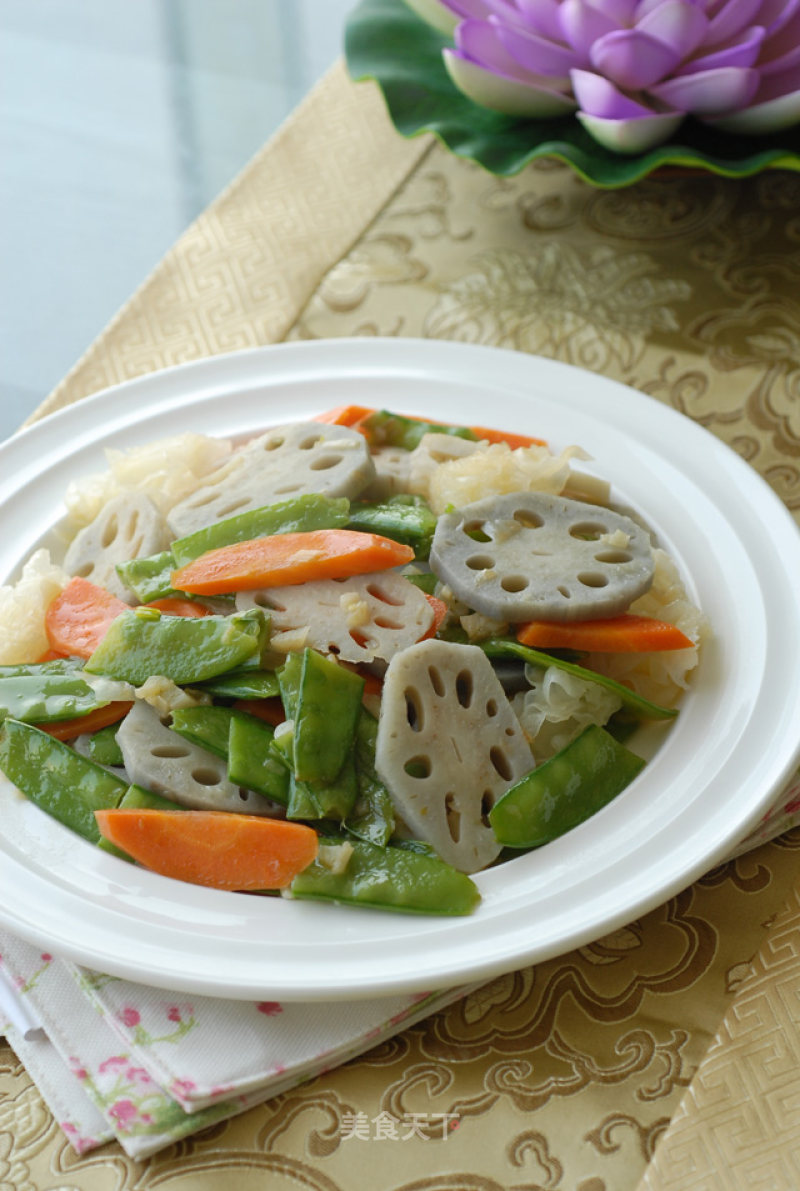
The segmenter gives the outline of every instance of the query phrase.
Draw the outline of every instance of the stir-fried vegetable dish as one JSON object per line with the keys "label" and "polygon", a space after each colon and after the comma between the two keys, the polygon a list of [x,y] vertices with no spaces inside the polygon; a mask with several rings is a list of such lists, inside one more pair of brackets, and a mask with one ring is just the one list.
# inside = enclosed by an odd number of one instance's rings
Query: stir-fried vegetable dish
{"label": "stir-fried vegetable dish", "polygon": [[589,457],[577,446],[555,454],[542,440],[480,427],[441,425],[383,410],[348,405],[315,419],[278,426],[239,444],[190,434],[109,456],[109,472],[76,480],[67,494],[69,540],[62,560],[36,550],[17,582],[0,589],[0,755],[0,771],[39,808],[101,849],[167,877],[220,889],[446,915],[471,913],[481,899],[473,874],[568,833],[619,795],[647,765],[636,749],[636,728],[645,723],[671,724],[698,660],[705,625],[672,562],[640,518],[620,508],[607,484],[574,464]]}

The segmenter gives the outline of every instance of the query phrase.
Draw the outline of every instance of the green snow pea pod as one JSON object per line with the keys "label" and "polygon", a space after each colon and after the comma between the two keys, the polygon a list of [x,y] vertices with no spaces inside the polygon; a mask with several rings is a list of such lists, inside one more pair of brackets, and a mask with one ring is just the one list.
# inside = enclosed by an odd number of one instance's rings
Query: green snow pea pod
{"label": "green snow pea pod", "polygon": [[122,766],[124,762],[123,754],[117,742],[118,723],[114,723],[89,735],[87,739],[87,754],[90,759],[100,765],[107,766]]}
{"label": "green snow pea pod", "polygon": [[294,716],[294,773],[300,781],[329,785],[335,780],[352,750],[362,699],[364,679],[310,648],[303,650]]}
{"label": "green snow pea pod", "polygon": [[478,441],[478,435],[468,428],[443,425],[422,420],[409,418],[386,410],[379,410],[369,415],[359,423],[359,430],[365,433],[372,446],[396,446],[410,451],[416,448],[424,435],[430,433],[440,433],[462,438],[472,441]]}
{"label": "green snow pea pod", "polygon": [[[332,901],[413,913],[444,915],[465,915],[471,913],[480,901],[480,891],[470,878],[439,859],[423,853],[393,846],[381,847],[359,840],[344,842],[322,838],[319,843],[331,851],[315,861],[294,879],[290,887],[290,897]],[[350,849],[337,865],[335,848]]]}
{"label": "green snow pea pod", "polygon": [[33,726],[8,718],[0,730],[0,771],[27,797],[46,813],[91,842],[97,843],[100,837],[94,816],[94,810],[118,806],[129,784],[92,761],[81,756],[68,746]]}
{"label": "green snow pea pod", "polygon": [[220,698],[243,699],[265,699],[278,696],[280,691],[277,673],[273,670],[244,669],[227,672],[221,676],[197,685],[204,691]]}
{"label": "green snow pea pod", "polygon": [[305,782],[291,774],[287,818],[303,820],[314,819],[328,819],[343,822],[352,809],[358,793],[355,759],[352,755],[348,755],[335,778],[328,782]]}
{"label": "green snow pea pod", "polygon": [[52,671],[5,676],[0,673],[0,713],[22,721],[37,723],[46,723],[75,718],[106,705],[109,700],[98,697],[94,690],[81,678],[78,671],[74,670]]}
{"label": "green snow pea pod", "polygon": [[0,679],[28,676],[61,675],[74,673],[81,670],[83,666],[82,660],[75,658],[57,658],[45,662],[33,663],[23,663],[4,665],[0,666]]}
{"label": "green snow pea pod", "polygon": [[644,719],[671,719],[678,715],[677,709],[660,706],[642,697],[613,679],[555,655],[525,646],[516,640],[503,638],[491,638],[478,643],[490,658],[507,655],[517,656],[527,663],[542,668],[553,666],[585,680],[594,682],[618,695],[624,707]]}
{"label": "green snow pea pod", "polygon": [[331,528],[342,528],[348,523],[349,501],[345,498],[332,498],[321,494],[311,493],[276,503],[230,517],[174,541],[170,549],[177,565],[175,569],[182,567],[208,551],[238,542],[271,535]]}
{"label": "green snow pea pod", "polygon": [[202,682],[260,657],[268,635],[268,620],[259,608],[228,616],[212,615],[199,618],[186,618],[161,614],[153,609],[139,608],[121,613],[112,623],[101,643],[85,664],[86,671],[93,674],[102,674],[140,686],[151,676],[161,675],[180,685]]}
{"label": "green snow pea pod", "polygon": [[359,504],[351,506],[349,527],[364,532],[373,532],[411,546],[417,558],[425,560],[429,557],[431,544],[438,520],[424,499],[420,496],[401,494],[379,504]]}
{"label": "green snow pea pod", "polygon": [[290,773],[286,765],[276,757],[273,744],[274,732],[271,726],[245,713],[234,714],[230,721],[228,741],[228,779],[236,785],[251,789],[283,805],[287,804],[289,797]]}
{"label": "green snow pea pod", "polygon": [[130,560],[116,564],[116,571],[121,580],[133,593],[141,603],[146,604],[153,600],[176,596],[188,597],[174,589],[171,584],[171,574],[176,568],[172,550],[167,550],[154,555]]}
{"label": "green snow pea pod", "polygon": [[508,847],[519,848],[536,847],[549,842],[584,822],[617,796],[638,775],[646,762],[617,741],[608,732],[596,725],[590,725],[560,752],[533,770],[508,789],[489,812],[489,820],[498,841]]}
{"label": "green snow pea pod", "polygon": [[353,835],[371,844],[383,847],[387,844],[395,828],[394,808],[388,791],[376,772],[375,763],[375,748],[377,736],[377,720],[362,706],[355,734],[354,753],[357,787],[356,799],[345,821],[345,827]]}
{"label": "green snow pea pod", "polygon": [[228,743],[231,724],[235,717],[246,714],[227,707],[208,705],[176,709],[172,713],[170,727],[177,733],[188,740],[227,760],[229,755]]}

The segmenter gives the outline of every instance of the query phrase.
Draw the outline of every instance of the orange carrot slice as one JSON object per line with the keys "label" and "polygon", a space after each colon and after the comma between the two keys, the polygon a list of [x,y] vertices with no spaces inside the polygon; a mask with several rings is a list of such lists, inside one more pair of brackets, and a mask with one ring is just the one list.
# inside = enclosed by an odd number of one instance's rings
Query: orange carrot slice
{"label": "orange carrot slice", "polygon": [[34,725],[55,738],[64,741],[86,733],[94,732],[117,722],[122,719],[133,706],[132,702],[114,701],[83,716],[55,722],[43,723]]}
{"label": "orange carrot slice", "polygon": [[540,438],[478,426],[469,427],[478,437],[491,443],[506,443],[511,449],[534,446],[547,446],[546,441]]}
{"label": "orange carrot slice", "polygon": [[230,891],[280,889],[289,885],[295,876],[313,862],[318,852],[318,837],[313,829],[301,823],[222,811],[211,811],[113,808],[95,811],[95,815],[101,834],[143,866],[162,875],[186,882]]}
{"label": "orange carrot slice", "polygon": [[433,622],[421,639],[427,639],[435,636],[448,613],[448,605],[441,599],[425,592],[426,598],[431,606],[433,613]]}
{"label": "orange carrot slice", "polygon": [[81,577],[74,577],[48,607],[45,616],[45,629],[51,649],[64,656],[77,656],[87,658],[92,654],[100,643],[112,621],[123,612],[129,610],[129,605],[105,589]]}
{"label": "orange carrot slice", "polygon": [[358,428],[358,423],[376,411],[374,409],[354,404],[346,404],[314,416],[312,420],[328,424]]}
{"label": "orange carrot slice", "polygon": [[179,590],[197,594],[220,594],[275,586],[294,585],[317,579],[340,579],[390,568],[410,562],[414,555],[413,548],[380,535],[345,529],[325,529],[274,535],[235,543],[205,553],[171,574],[172,585]]}
{"label": "orange carrot slice", "polygon": [[145,606],[161,611],[166,614],[192,618],[203,617],[210,614],[210,610],[206,607],[190,600],[177,597],[164,597],[150,602]]}
{"label": "orange carrot slice", "polygon": [[560,648],[594,652],[646,652],[693,648],[694,644],[677,626],[652,618],[628,613],[602,620],[567,622],[530,621],[517,629],[517,638],[522,644],[534,648]]}

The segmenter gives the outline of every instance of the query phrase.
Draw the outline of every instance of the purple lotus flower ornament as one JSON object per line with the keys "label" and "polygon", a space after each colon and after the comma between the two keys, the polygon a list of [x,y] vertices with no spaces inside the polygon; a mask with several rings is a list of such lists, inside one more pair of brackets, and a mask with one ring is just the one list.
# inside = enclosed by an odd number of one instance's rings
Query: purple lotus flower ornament
{"label": "purple lotus flower ornament", "polygon": [[800,121],[800,0],[406,0],[412,8],[433,25],[454,37],[454,47],[444,49],[444,60],[453,83],[477,104],[511,116],[544,118],[572,112],[595,140],[618,153],[639,153],[672,137],[687,114],[727,132],[757,135],[777,131]]}

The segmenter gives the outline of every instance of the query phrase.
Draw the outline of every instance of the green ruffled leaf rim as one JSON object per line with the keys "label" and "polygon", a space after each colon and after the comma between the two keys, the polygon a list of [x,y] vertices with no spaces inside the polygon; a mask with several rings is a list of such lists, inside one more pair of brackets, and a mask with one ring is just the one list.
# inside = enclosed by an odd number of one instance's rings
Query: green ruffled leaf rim
{"label": "green ruffled leaf rim", "polygon": [[430,132],[453,154],[475,162],[494,175],[513,176],[535,159],[547,157],[561,159],[589,184],[610,189],[631,185],[657,170],[702,170],[730,178],[748,177],[768,169],[800,170],[800,126],[760,137],[726,135],[688,118],[681,127],[681,142],[661,145],[639,155],[615,154],[596,143],[573,115],[541,120],[509,118],[479,106],[462,94],[451,81],[442,58],[442,49],[452,41],[422,20],[403,0],[361,0],[348,19],[345,31],[345,55],[349,73],[355,81],[374,80],[382,91],[392,123],[401,135],[409,138]]}

